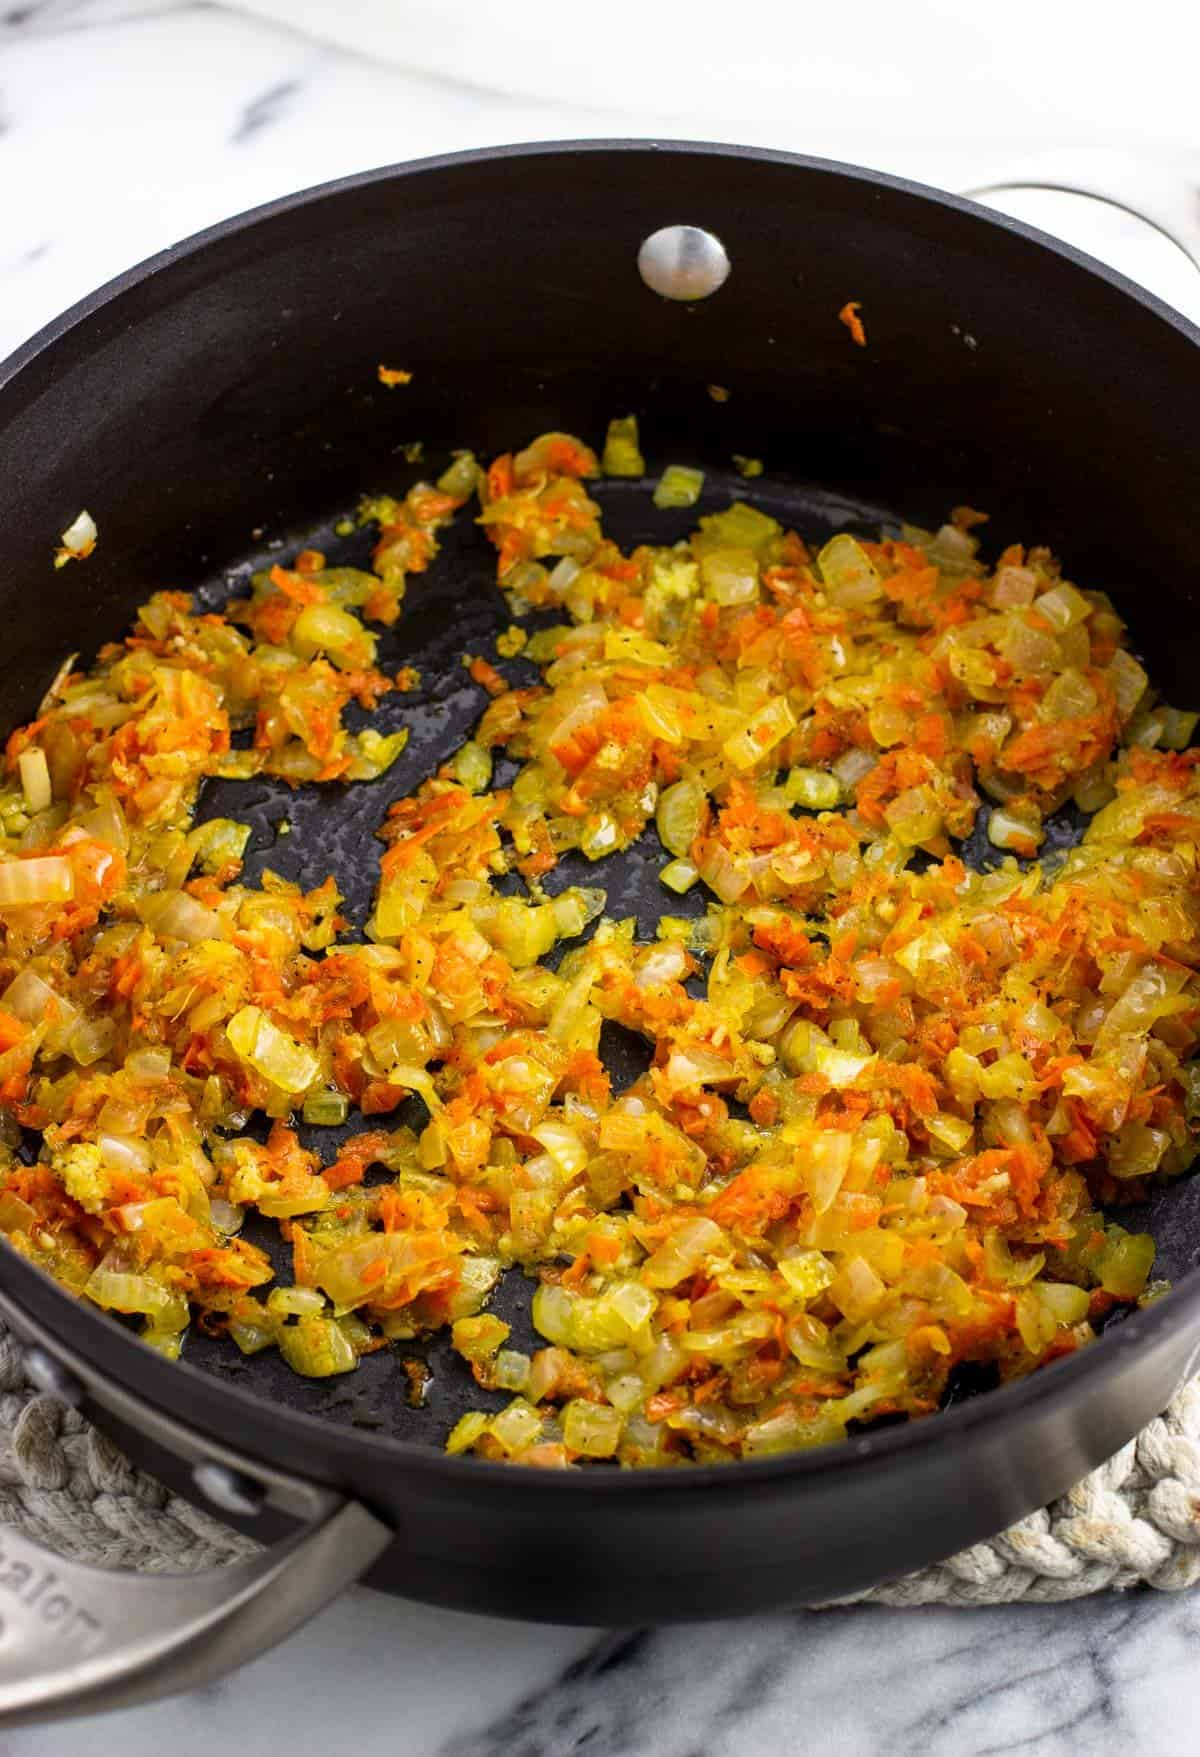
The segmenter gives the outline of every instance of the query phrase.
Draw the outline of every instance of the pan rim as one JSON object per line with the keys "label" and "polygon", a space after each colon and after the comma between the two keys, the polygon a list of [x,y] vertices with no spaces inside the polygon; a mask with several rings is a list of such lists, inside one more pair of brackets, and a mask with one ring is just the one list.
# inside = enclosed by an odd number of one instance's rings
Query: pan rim
{"label": "pan rim", "polygon": [[1129,297],[1199,347],[1200,327],[1148,289],[1078,247],[975,200],[914,180],[844,161],[762,147],[699,140],[626,137],[520,142],[399,161],[310,185],[239,212],[188,235],[117,274],[61,311],[0,361],[0,392],[52,345],[123,296],[177,264],[192,259],[208,247],[290,213],[340,195],[381,184],[470,166],[567,155],[639,154],[728,159],[786,167],[834,177],[918,199],[1043,248]]}
{"label": "pan rim", "polygon": [[[720,1465],[634,1471],[526,1472],[472,1457],[452,1457],[426,1443],[367,1432],[260,1397],[186,1362],[165,1360],[98,1309],[87,1307],[2,1241],[0,1281],[64,1347],[102,1379],[110,1379],[204,1433],[206,1424],[195,1412],[219,1403],[254,1443],[265,1416],[307,1473],[322,1451],[347,1455],[509,1495],[567,1497],[737,1494],[753,1485],[784,1480],[813,1481],[836,1471],[877,1466],[959,1438],[1045,1404],[1078,1402],[1124,1350],[1147,1351],[1161,1336],[1200,1314],[1200,1268],[1189,1271],[1165,1297],[1103,1334],[1091,1347],[933,1417],[808,1450]],[[918,182],[845,162],[766,148],[694,140],[600,139],[524,142],[438,155],[377,167],[295,191],[217,222],[121,272],[53,318],[0,363],[0,395],[55,346],[146,283],[217,245],[284,216],[355,191],[480,165],[585,154],[726,159],[789,168],[919,200],[1048,252],[1128,298],[1199,349],[1200,328],[1153,293],[1074,246],[972,200]]]}

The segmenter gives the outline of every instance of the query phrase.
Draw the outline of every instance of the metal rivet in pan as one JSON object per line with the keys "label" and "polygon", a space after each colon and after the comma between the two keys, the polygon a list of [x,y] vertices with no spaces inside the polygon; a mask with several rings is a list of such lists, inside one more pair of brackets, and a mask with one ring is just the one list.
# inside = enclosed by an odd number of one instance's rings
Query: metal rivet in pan
{"label": "metal rivet in pan", "polygon": [[35,1344],[24,1349],[22,1360],[27,1379],[42,1393],[53,1396],[63,1403],[73,1406],[81,1402],[84,1392],[83,1384],[48,1351]]}
{"label": "metal rivet in pan", "polygon": [[646,238],[639,249],[637,264],[642,279],[651,290],[671,300],[692,301],[707,298],[722,286],[730,273],[731,263],[724,245],[713,233],[693,225],[677,224],[659,229]]}
{"label": "metal rivet in pan", "polygon": [[213,1461],[204,1461],[194,1466],[192,1474],[194,1484],[212,1505],[227,1513],[245,1516],[254,1516],[261,1510],[266,1495],[262,1485],[232,1467]]}

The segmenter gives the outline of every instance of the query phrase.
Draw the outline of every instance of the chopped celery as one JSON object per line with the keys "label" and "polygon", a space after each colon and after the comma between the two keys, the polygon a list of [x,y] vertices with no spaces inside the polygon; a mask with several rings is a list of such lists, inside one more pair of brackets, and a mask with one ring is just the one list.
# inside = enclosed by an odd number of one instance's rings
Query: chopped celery
{"label": "chopped celery", "polygon": [[45,810],[52,804],[53,795],[50,775],[45,754],[39,747],[33,746],[21,753],[18,759],[18,769],[27,811],[32,815]]}
{"label": "chopped celery", "polygon": [[291,1368],[302,1376],[318,1378],[336,1375],[355,1370],[359,1358],[350,1342],[333,1319],[316,1316],[304,1316],[294,1324],[284,1324],[277,1333],[280,1352]]}
{"label": "chopped celery", "polygon": [[452,1340],[456,1351],[470,1361],[477,1362],[486,1361],[495,1355],[510,1334],[510,1326],[491,1314],[485,1313],[475,1317],[465,1317],[458,1320],[452,1325]]}
{"label": "chopped celery", "polygon": [[531,1373],[531,1364],[529,1355],[514,1350],[501,1349],[495,1357],[491,1375],[491,1382],[497,1389],[523,1393],[529,1389]]}
{"label": "chopped celery", "polygon": [[345,1123],[349,1112],[349,1101],[345,1095],[336,1091],[324,1090],[311,1093],[305,1099],[302,1111],[303,1121],[311,1126],[336,1127]]}
{"label": "chopped celery", "polygon": [[613,1457],[618,1448],[625,1420],[619,1411],[611,1407],[575,1399],[567,1403],[563,1413],[563,1434],[565,1442],[570,1450],[584,1456],[599,1458]]}

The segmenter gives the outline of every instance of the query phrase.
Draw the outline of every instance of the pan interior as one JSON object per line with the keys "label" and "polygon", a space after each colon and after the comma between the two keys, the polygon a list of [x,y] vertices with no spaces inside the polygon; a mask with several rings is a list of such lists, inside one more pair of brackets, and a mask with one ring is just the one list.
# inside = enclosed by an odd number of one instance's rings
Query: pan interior
{"label": "pan interior", "polygon": [[[420,675],[415,690],[385,697],[372,720],[383,732],[407,726],[410,740],[396,765],[375,784],[290,787],[278,780],[209,781],[202,791],[198,817],[232,816],[253,826],[245,863],[245,882],[256,883],[267,868],[310,888],[334,874],[354,940],[370,912],[382,846],[373,835],[392,801],[408,794],[467,739],[488,698],[463,668],[463,655],[493,656],[495,637],[512,622],[511,612],[495,583],[495,551],[464,510],[443,535],[442,549],[427,573],[412,577],[400,620],[380,638],[378,663],[385,671],[412,665]],[[188,1363],[266,1399],[326,1419],[437,1448],[466,1409],[500,1409],[509,1395],[481,1390],[443,1331],[422,1342],[398,1343],[362,1358],[354,1373],[323,1380],[302,1379],[271,1349],[244,1358],[228,1338],[211,1338],[193,1326],[184,1349]],[[809,484],[708,470],[699,506],[670,512],[653,507],[649,485],[666,458],[650,457],[650,478],[588,485],[602,507],[604,528],[623,547],[676,541],[693,528],[699,515],[748,499],[809,539],[846,529],[865,535],[899,532],[898,510],[854,501]],[[637,918],[639,936],[652,937],[660,914],[702,914],[706,895],[700,887],[678,898],[657,880],[665,856],[652,827],[629,849],[593,865],[573,851],[560,862],[553,884],[600,883],[607,889],[609,915]],[[1154,1233],[1158,1247],[1156,1273],[1175,1280],[1200,1260],[1200,1179],[1157,1190],[1121,1221]],[[319,525],[259,550],[200,584],[197,607],[213,610],[244,588],[250,573],[308,546],[323,550],[332,565],[367,565],[373,532],[337,535],[344,507]],[[511,1346],[528,1351],[542,1345],[528,1315],[534,1283],[516,1269],[507,1271],[488,1307],[512,1326]],[[632,1082],[649,1062],[648,1047],[617,1026],[605,1025],[600,1048],[618,1090]],[[290,1253],[273,1222],[251,1215],[244,1236],[267,1251],[285,1280],[290,1278]],[[432,456],[418,466],[389,461],[382,479],[363,486],[397,493],[444,463]],[[303,1142],[329,1162],[343,1137],[365,1126],[361,1118],[341,1130],[298,1127]],[[986,805],[962,854],[969,866],[983,867],[1002,858],[986,839]],[[1078,840],[1084,822],[1071,807],[1050,822],[1044,853]],[[518,658],[504,664],[510,682],[536,682],[536,667]],[[422,1125],[425,1108],[414,1098],[390,1120]],[[423,1398],[415,1401],[410,1373],[416,1361],[425,1380]]]}

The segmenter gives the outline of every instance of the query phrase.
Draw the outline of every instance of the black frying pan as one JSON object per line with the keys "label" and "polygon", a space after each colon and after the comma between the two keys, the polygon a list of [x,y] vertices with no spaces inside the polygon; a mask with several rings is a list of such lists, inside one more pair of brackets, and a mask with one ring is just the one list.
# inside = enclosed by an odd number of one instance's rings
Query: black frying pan
{"label": "black frying pan", "polygon": [[[217,227],[113,283],[35,338],[0,373],[0,584],[7,629],[0,723],[29,717],[64,652],[114,636],[149,590],[170,583],[218,598],[251,565],[305,539],[352,561],[330,526],[363,490],[404,489],[403,442],[420,437],[431,460],[461,444],[494,453],[553,426],[596,440],[611,415],[637,410],[650,459],[701,463],[714,504],[747,487],[726,472],[734,451],[768,459],[762,503],[807,534],[909,518],[932,525],[963,500],[990,509],[989,541],[1041,540],[1064,555],[1075,578],[1113,593],[1164,693],[1189,704],[1197,665],[1194,473],[1200,450],[1200,333],[1135,287],[1066,248],[964,202],[870,173],[761,151],[590,143],[466,155],[349,179]],[[399,1349],[366,1358],[351,1379],[302,1381],[269,1352],[246,1360],[198,1337],[175,1366],[5,1249],[0,1255],[0,1309],[32,1344],[31,1372],[71,1398],[162,1479],[277,1545],[249,1565],[185,1582],[110,1577],[56,1562],[0,1533],[0,1704],[16,1715],[114,1704],[200,1680],[274,1640],[358,1574],[409,1597],[500,1614],[592,1623],[709,1617],[822,1600],[945,1556],[1057,1496],[1161,1409],[1200,1343],[1200,1181],[1162,1191],[1140,1213],[1176,1291],[1110,1329],[1093,1348],[915,1425],[874,1431],[843,1446],[713,1469],[539,1473],[443,1455],[447,1424],[482,1395],[441,1342],[426,1350],[435,1376],[426,1409],[411,1409]],[[407,790],[460,742],[484,699],[458,663],[507,623],[489,547],[466,525],[412,591],[385,657],[419,666],[423,690],[382,709],[414,728],[403,761],[378,785],[280,796],[265,783],[213,785],[202,808],[254,821],[253,858],[315,884],[333,867],[360,920],[377,867],[372,831],[389,799]],[[644,238],[678,221],[709,229],[726,245],[733,273],[703,302],[675,302],[648,291],[635,265]],[[604,487],[606,524],[623,541],[679,535],[642,488]],[[609,885],[613,908],[650,926],[662,905],[654,861],[635,850]],[[55,537],[86,504],[102,534],[86,567],[50,570]],[[530,1284],[510,1275],[498,1304],[522,1340]],[[848,299],[861,300],[870,345],[855,348],[835,315]],[[413,369],[412,386],[390,394],[375,381],[379,360]],[[296,833],[277,843],[271,825],[285,804]]]}

